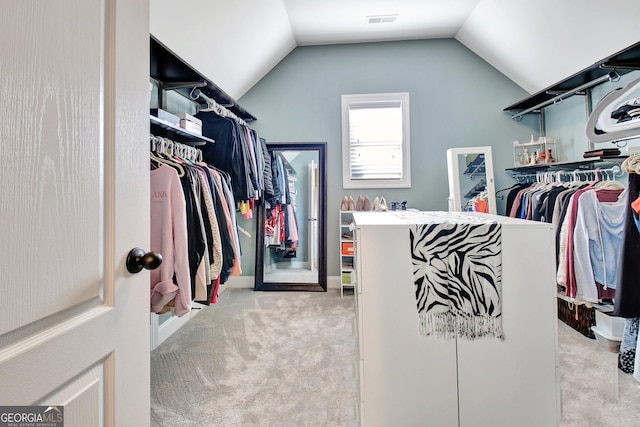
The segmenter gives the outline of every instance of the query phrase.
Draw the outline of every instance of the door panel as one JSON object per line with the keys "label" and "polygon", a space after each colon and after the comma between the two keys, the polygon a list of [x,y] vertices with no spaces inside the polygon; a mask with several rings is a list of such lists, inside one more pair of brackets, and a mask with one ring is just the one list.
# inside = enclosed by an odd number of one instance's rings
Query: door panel
{"label": "door panel", "polygon": [[62,391],[51,396],[46,397],[43,401],[51,401],[60,402],[64,405],[65,419],[65,427],[77,426],[80,427],[105,425],[101,421],[100,412],[100,408],[104,406],[104,399],[107,394],[107,384],[113,385],[113,382],[105,381],[105,375],[113,374],[113,356],[101,362],[86,372],[81,374],[64,387]]}
{"label": "door panel", "polygon": [[0,402],[4,405],[65,405],[65,425],[149,425],[149,277],[147,271],[133,276],[126,271],[125,260],[131,247],[149,247],[148,96],[148,0],[27,0],[3,4],[0,29],[0,108],[4,116],[0,128],[4,156],[0,176],[0,241],[3,308],[0,312]]}
{"label": "door panel", "polygon": [[[104,197],[101,146],[102,108],[99,94],[104,90],[101,76],[104,65],[100,53],[103,49],[100,34],[91,28],[101,28],[104,5],[98,2],[49,2],[27,1],[25,7],[12,1],[2,7],[19,14],[21,8],[39,18],[33,22],[17,15],[22,25],[2,25],[1,39],[12,41],[3,45],[2,76],[10,76],[6,83],[10,88],[3,93],[3,114],[9,114],[2,127],[3,150],[15,154],[10,161],[3,162],[3,172],[12,184],[1,192],[12,202],[3,204],[1,238],[11,243],[11,250],[3,253],[4,282],[2,291],[13,297],[27,296],[29,302],[18,309],[0,310],[0,334],[24,326],[100,295],[105,280],[101,248],[104,244],[102,205],[101,201]],[[64,32],[64,18],[70,14],[83,16]],[[36,264],[47,268],[34,268]]]}

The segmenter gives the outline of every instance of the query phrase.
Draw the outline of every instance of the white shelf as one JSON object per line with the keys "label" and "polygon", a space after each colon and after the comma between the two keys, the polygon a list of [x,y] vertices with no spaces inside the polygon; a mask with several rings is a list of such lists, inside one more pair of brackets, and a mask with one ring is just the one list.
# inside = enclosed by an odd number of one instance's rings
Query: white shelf
{"label": "white shelf", "polygon": [[613,156],[611,157],[593,157],[570,161],[560,161],[549,163],[541,163],[530,165],[518,166],[510,168],[506,168],[507,171],[520,172],[524,172],[533,170],[550,169],[566,169],[567,167],[577,169],[591,168],[597,165],[614,164],[622,163],[628,156]]}
{"label": "white shelf", "polygon": [[[343,243],[351,243],[355,249],[355,242],[353,232],[351,229],[351,225],[353,221],[353,211],[340,211],[339,215],[340,225],[339,233],[340,275],[341,296],[344,296],[344,288],[355,289],[357,281],[354,264],[355,258],[354,260],[355,254],[344,254],[342,248]],[[346,233],[351,233],[351,238],[346,238],[342,235]],[[349,276],[348,280],[345,278],[345,274]]]}
{"label": "white shelf", "polygon": [[[547,154],[550,149],[555,159],[558,159],[560,155],[558,152],[555,138],[545,137],[543,139],[522,143],[518,141],[513,141],[513,145],[514,167],[521,167],[530,166],[529,163],[521,163],[526,156],[532,156],[534,152],[538,152],[538,154]],[[531,164],[533,166],[537,165],[552,164],[539,161],[539,162]],[[528,152],[530,147],[532,149],[530,153]]]}
{"label": "white shelf", "polygon": [[168,122],[158,118],[156,116],[150,115],[150,128],[152,133],[157,134],[157,136],[165,136],[174,140],[174,141],[194,146],[205,145],[207,142],[212,143],[216,142],[212,139],[207,137],[187,130]]}

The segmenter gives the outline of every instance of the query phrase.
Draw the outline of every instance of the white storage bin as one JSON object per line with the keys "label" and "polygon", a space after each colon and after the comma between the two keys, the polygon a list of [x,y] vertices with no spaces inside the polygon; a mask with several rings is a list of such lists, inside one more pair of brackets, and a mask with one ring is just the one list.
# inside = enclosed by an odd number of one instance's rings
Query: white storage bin
{"label": "white storage bin", "polygon": [[596,309],[595,314],[596,327],[603,333],[610,336],[621,338],[623,334],[624,324],[624,318],[615,317]]}
{"label": "white storage bin", "polygon": [[621,341],[621,337],[615,337],[608,334],[601,330],[596,326],[592,326],[591,328],[594,333],[597,342],[609,351],[611,352],[618,353],[620,348]]}

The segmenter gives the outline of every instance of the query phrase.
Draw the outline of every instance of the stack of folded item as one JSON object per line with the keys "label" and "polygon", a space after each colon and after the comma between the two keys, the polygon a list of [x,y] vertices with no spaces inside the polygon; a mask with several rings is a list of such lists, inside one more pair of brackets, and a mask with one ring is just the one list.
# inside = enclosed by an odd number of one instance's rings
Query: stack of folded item
{"label": "stack of folded item", "polygon": [[615,148],[603,148],[605,149],[601,149],[586,151],[583,155],[584,158],[599,157],[613,157],[621,155],[619,154],[621,153],[619,149]]}

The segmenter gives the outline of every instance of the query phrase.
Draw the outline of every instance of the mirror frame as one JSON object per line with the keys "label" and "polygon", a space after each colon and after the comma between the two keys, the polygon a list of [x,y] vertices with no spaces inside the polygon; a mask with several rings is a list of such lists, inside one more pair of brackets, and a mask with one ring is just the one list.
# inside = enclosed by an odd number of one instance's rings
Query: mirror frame
{"label": "mirror frame", "polygon": [[264,282],[264,231],[266,216],[264,199],[262,197],[258,202],[256,229],[256,249],[254,291],[314,291],[327,292],[327,262],[326,201],[326,143],[279,143],[267,143],[267,151],[318,151],[318,176],[319,180],[318,223],[318,283],[312,284],[308,283],[282,282]]}
{"label": "mirror frame", "polygon": [[485,159],[485,165],[486,187],[488,194],[489,214],[497,214],[494,176],[492,154],[492,150],[491,146],[480,146],[474,147],[452,148],[447,150],[448,175],[449,185],[449,195],[448,199],[449,211],[454,211],[458,212],[462,211],[461,200],[460,177],[460,172],[458,160],[458,155],[483,154]]}

